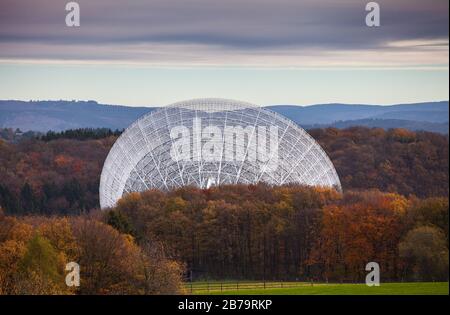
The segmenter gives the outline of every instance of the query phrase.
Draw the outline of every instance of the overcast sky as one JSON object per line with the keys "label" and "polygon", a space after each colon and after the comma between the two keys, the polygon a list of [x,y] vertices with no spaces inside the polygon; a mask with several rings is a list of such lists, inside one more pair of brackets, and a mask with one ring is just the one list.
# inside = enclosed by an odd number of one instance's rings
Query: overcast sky
{"label": "overcast sky", "polygon": [[162,105],[188,98],[207,97],[233,98],[265,105],[272,104],[307,104],[335,102],[381,104],[442,100],[448,100],[448,0],[378,0],[381,10],[381,27],[371,29],[365,25],[365,4],[370,1],[352,0],[174,0],[78,0],[81,10],[81,26],[70,28],[65,25],[65,4],[69,1],[59,0],[0,0],[0,99],[94,99],[100,102],[130,105]]}

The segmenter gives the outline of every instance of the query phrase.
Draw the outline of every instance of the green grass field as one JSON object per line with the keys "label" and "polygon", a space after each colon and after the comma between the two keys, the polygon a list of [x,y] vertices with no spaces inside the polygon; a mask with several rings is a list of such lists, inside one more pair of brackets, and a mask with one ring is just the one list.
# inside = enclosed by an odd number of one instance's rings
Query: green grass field
{"label": "green grass field", "polygon": [[223,283],[217,282],[208,283],[204,282],[194,282],[191,287],[188,283],[186,287],[187,294],[226,295],[449,295],[449,282],[423,282],[401,283],[383,283],[378,287],[369,287],[364,284],[312,284],[301,282],[267,282],[265,290],[263,282],[240,282],[242,283],[230,282]]}

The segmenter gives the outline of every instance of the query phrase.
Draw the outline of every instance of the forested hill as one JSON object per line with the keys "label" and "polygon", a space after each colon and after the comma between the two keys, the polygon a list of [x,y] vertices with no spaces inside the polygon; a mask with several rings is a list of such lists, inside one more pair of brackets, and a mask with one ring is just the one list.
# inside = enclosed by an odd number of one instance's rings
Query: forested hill
{"label": "forested hill", "polygon": [[[389,106],[348,104],[326,104],[306,106],[282,105],[268,106],[268,108],[289,118],[305,128],[324,127],[333,126],[339,128],[345,128],[354,125],[385,128],[400,127],[412,130],[421,130],[444,133],[448,133],[448,124],[449,108],[448,101],[411,104],[402,104]],[[132,107],[100,104],[94,101],[32,101],[28,102],[12,100],[0,100],[0,127],[18,128],[24,131],[33,131],[46,132],[50,130],[57,131],[81,128],[95,128],[124,129],[140,116],[157,108],[158,107]]]}
{"label": "forested hill", "polygon": [[[328,154],[336,167],[344,189],[343,194],[327,189],[301,186],[235,185],[213,187],[207,190],[188,187],[166,192],[154,190],[126,195],[117,206],[109,211],[97,211],[99,179],[104,160],[120,131],[85,129],[23,137],[10,141],[0,140],[0,258],[0,293],[11,294],[142,294],[163,293],[170,294],[182,292],[182,274],[189,275],[195,280],[224,279],[341,282],[363,282],[366,275],[361,267],[369,261],[379,261],[385,281],[448,281],[448,201],[449,183],[448,136],[426,132],[414,132],[403,129],[384,130],[379,128],[352,127],[347,129],[316,129],[309,131]],[[94,268],[76,291],[64,285],[63,275],[58,273],[70,260]],[[52,261],[51,277],[43,273],[29,273],[37,266],[34,261]]]}
{"label": "forested hill", "polygon": [[154,109],[146,107],[133,107],[99,104],[94,101],[32,101],[28,102],[18,101],[0,101],[0,127],[18,128],[24,131],[35,131],[46,132],[50,130],[57,131],[81,128],[98,128],[121,129],[125,128],[139,117]]}
{"label": "forested hill", "polygon": [[[52,133],[40,138],[26,138],[16,142],[0,141],[0,205],[7,213],[18,214],[32,213],[51,214],[77,214],[98,207],[98,192],[100,173],[105,159],[118,134],[111,131],[86,129],[78,131],[74,130],[59,134]],[[448,136],[426,132],[413,132],[403,129],[384,130],[377,128],[353,127],[346,129],[327,128],[310,130],[311,135],[317,140],[329,155],[339,174],[344,190],[365,189],[375,188],[387,192],[395,192],[405,195],[415,195],[421,197],[448,196],[449,188]]]}

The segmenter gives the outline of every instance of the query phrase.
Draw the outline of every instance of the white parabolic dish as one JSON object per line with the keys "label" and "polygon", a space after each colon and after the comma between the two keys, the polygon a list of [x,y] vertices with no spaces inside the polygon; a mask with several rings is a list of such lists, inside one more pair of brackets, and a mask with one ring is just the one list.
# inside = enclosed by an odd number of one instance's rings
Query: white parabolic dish
{"label": "white parabolic dish", "polygon": [[279,185],[293,183],[315,186],[333,187],[341,192],[340,180],[332,163],[321,147],[306,131],[290,120],[272,111],[252,104],[227,99],[197,99],[177,103],[155,110],[143,116],[129,126],[116,141],[105,160],[100,181],[100,208],[112,207],[125,193],[156,189],[167,190],[189,185],[206,188],[212,185],[265,182],[272,185]]}

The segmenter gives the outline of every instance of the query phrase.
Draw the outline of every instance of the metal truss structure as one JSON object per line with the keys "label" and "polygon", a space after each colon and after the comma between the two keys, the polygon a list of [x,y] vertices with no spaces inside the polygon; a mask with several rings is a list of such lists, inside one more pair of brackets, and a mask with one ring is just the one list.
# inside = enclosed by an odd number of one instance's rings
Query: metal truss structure
{"label": "metal truss structure", "polygon": [[[332,163],[321,147],[306,131],[290,120],[274,112],[252,104],[237,101],[221,99],[199,99],[176,103],[151,112],[140,118],[129,126],[116,141],[109,153],[103,167],[100,183],[100,204],[102,208],[112,207],[126,193],[155,189],[167,190],[188,185],[206,188],[212,185],[265,182],[271,185],[279,185],[293,183],[315,186],[333,187],[341,192],[340,180]],[[188,141],[180,142],[178,130],[190,137]]]}

